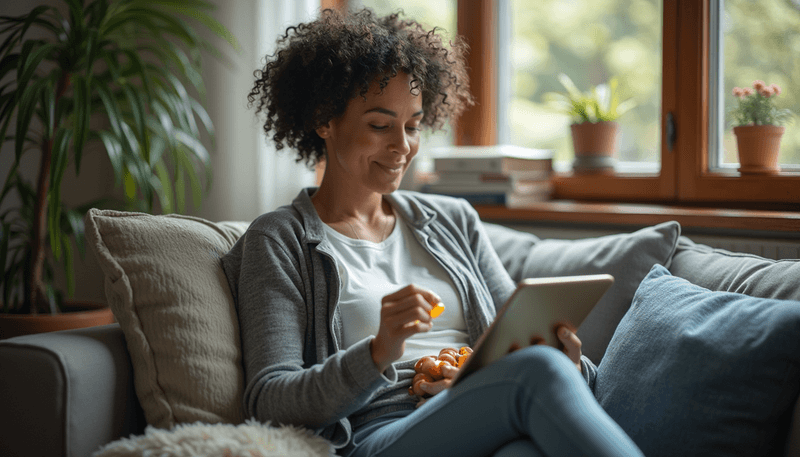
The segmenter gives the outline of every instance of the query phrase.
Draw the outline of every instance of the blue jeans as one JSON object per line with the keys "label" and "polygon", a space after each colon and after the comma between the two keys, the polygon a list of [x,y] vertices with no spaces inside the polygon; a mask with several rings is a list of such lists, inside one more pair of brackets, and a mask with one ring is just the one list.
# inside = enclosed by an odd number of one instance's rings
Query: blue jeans
{"label": "blue jeans", "polygon": [[433,397],[415,411],[380,417],[360,427],[354,435],[354,448],[348,457],[379,457],[423,455],[440,456],[450,455],[483,457],[494,456],[643,456],[641,452],[629,437],[602,409],[572,362],[561,351],[545,346],[532,346],[517,351],[464,379],[460,384]]}

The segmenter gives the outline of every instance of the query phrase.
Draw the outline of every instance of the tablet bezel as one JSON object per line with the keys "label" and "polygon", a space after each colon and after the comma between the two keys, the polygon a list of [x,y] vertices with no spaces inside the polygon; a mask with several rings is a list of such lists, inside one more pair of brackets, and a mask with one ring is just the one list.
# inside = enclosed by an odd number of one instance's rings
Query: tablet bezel
{"label": "tablet bezel", "polygon": [[541,336],[546,344],[558,348],[558,340],[552,328],[566,322],[577,329],[613,283],[615,279],[609,274],[584,275],[540,278],[531,278],[520,281],[512,295],[498,313],[496,318],[475,344],[472,354],[453,379],[451,388],[472,373],[490,364],[507,354],[514,343],[520,348],[530,346],[532,336]]}

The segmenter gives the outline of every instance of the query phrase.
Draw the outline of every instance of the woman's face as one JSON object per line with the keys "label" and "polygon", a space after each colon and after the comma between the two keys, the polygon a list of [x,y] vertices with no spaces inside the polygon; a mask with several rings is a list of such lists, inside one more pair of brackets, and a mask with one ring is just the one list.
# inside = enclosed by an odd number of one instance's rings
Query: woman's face
{"label": "woman's face", "polygon": [[336,185],[383,194],[390,193],[397,189],[410,162],[417,153],[420,139],[420,123],[423,116],[421,96],[412,94],[410,85],[411,77],[402,73],[389,80],[382,93],[377,83],[372,84],[365,98],[360,96],[351,99],[343,115],[318,128],[317,133],[326,141],[327,159],[324,181],[332,180]]}

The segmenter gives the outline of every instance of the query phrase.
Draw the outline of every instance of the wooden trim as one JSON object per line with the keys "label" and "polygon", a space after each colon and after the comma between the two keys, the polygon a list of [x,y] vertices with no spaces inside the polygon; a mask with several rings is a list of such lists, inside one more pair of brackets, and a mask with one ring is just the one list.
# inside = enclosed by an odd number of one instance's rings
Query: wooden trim
{"label": "wooden trim", "polygon": [[667,199],[669,188],[668,182],[662,177],[654,176],[643,176],[616,174],[569,174],[556,174],[553,179],[554,187],[554,198],[559,199],[637,201],[663,201]]}
{"label": "wooden trim", "polygon": [[709,0],[679,0],[681,14],[678,19],[678,35],[677,46],[679,58],[677,81],[677,90],[679,102],[676,111],[676,119],[678,134],[676,146],[679,167],[678,176],[682,178],[679,188],[679,199],[684,200],[697,197],[697,182],[708,167],[708,43]]}
{"label": "wooden trim", "polygon": [[457,0],[457,33],[464,38],[471,48],[466,57],[471,90],[476,99],[476,105],[465,111],[455,123],[455,141],[457,145],[493,145],[497,143],[497,94],[496,71],[497,66],[495,36],[496,15],[493,0]]}
{"label": "wooden trim", "polygon": [[679,136],[678,160],[679,166],[679,200],[686,202],[745,202],[800,203],[800,173],[785,172],[775,176],[741,176],[738,171],[726,172],[709,172],[708,156],[709,122],[709,76],[710,7],[710,0],[680,0],[679,38],[678,51],[681,57],[679,68]]}
{"label": "wooden trim", "polygon": [[533,204],[526,208],[511,209],[500,206],[476,205],[475,207],[483,221],[506,222],[512,221],[516,223],[536,222],[642,227],[674,220],[686,228],[771,232],[781,232],[790,237],[797,237],[800,232],[800,211],[774,211],[701,208],[638,204],[602,203],[585,203],[570,201],[553,201]]}
{"label": "wooden trim", "polygon": [[677,79],[679,64],[677,44],[679,37],[678,25],[680,10],[676,1],[663,2],[662,21],[662,83],[661,116],[661,169],[658,184],[660,196],[667,200],[677,199],[679,186],[678,179],[678,156],[675,150],[676,144],[670,151],[667,127],[667,121],[670,115],[675,116],[678,105],[678,86]]}
{"label": "wooden trim", "polygon": [[679,67],[677,44],[669,47],[669,43],[678,43],[679,35],[679,16],[682,12],[677,1],[668,1],[663,4],[662,35],[662,76],[661,119],[660,170],[658,174],[645,176],[619,173],[593,174],[558,174],[554,179],[555,190],[554,197],[560,199],[633,201],[644,202],[674,202],[677,198],[679,185],[678,174],[678,156],[676,152],[678,145],[671,151],[668,146],[667,124],[666,120],[670,112],[678,118],[677,107],[687,103],[679,103],[677,78]]}

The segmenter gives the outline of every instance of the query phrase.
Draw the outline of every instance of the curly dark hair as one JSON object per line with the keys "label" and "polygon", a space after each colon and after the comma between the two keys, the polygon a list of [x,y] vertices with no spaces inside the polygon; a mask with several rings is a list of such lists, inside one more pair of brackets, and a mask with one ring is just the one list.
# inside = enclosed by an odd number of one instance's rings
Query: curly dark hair
{"label": "curly dark hair", "polygon": [[272,138],[278,150],[287,146],[298,151],[297,161],[313,166],[325,157],[325,143],[314,130],[345,112],[348,102],[356,96],[365,96],[371,84],[377,80],[382,90],[391,78],[404,72],[411,76],[412,93],[421,94],[424,114],[421,124],[433,130],[441,130],[448,119],[457,117],[466,107],[474,103],[469,87],[464,56],[468,47],[459,37],[445,46],[437,28],[428,31],[416,21],[400,19],[402,11],[378,18],[372,10],[366,8],[346,15],[333,10],[323,10],[319,19],[287,28],[285,33],[278,41],[278,50],[268,58],[265,67],[254,72],[256,80],[248,96],[249,106],[256,106],[256,114],[266,113],[263,131]]}

